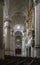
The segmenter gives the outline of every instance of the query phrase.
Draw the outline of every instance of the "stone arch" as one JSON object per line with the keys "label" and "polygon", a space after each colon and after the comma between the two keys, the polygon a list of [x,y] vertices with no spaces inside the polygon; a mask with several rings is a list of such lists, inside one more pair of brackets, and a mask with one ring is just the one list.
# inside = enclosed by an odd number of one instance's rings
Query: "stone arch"
{"label": "stone arch", "polygon": [[22,33],[20,31],[16,31],[18,32],[15,32],[15,55],[21,55],[22,49]]}

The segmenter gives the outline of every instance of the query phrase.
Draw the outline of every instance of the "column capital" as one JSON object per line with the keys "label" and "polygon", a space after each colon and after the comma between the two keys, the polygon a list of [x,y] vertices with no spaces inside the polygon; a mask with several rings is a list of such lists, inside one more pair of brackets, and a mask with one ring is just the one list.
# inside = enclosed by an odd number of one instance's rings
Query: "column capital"
{"label": "column capital", "polygon": [[6,26],[9,30],[10,28],[11,20],[6,18],[4,21],[5,28]]}
{"label": "column capital", "polygon": [[6,22],[11,22],[11,20],[7,18],[3,21]]}
{"label": "column capital", "polygon": [[40,3],[40,0],[33,0],[34,5],[38,5],[36,4]]}

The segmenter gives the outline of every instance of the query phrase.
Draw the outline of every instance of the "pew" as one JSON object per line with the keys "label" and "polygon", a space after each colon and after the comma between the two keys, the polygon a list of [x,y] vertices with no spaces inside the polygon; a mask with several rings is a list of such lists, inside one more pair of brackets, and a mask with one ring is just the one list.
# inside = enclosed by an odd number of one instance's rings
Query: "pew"
{"label": "pew", "polygon": [[4,60],[2,59],[0,59],[0,65],[40,65],[40,58],[38,58],[26,57],[14,56],[5,56]]}

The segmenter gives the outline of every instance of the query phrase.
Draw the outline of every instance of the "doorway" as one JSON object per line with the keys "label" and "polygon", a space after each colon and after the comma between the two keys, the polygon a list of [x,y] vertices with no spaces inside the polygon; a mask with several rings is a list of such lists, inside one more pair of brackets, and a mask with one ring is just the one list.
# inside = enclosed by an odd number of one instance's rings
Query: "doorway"
{"label": "doorway", "polygon": [[15,55],[21,55],[22,51],[22,33],[18,31],[15,33]]}

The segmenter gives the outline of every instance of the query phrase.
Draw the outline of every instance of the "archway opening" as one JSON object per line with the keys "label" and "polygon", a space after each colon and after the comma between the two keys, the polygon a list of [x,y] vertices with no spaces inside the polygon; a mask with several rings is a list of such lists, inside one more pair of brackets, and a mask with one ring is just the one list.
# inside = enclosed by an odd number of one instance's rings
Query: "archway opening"
{"label": "archway opening", "polygon": [[18,30],[15,34],[15,55],[21,55],[22,51],[22,33],[19,31]]}

